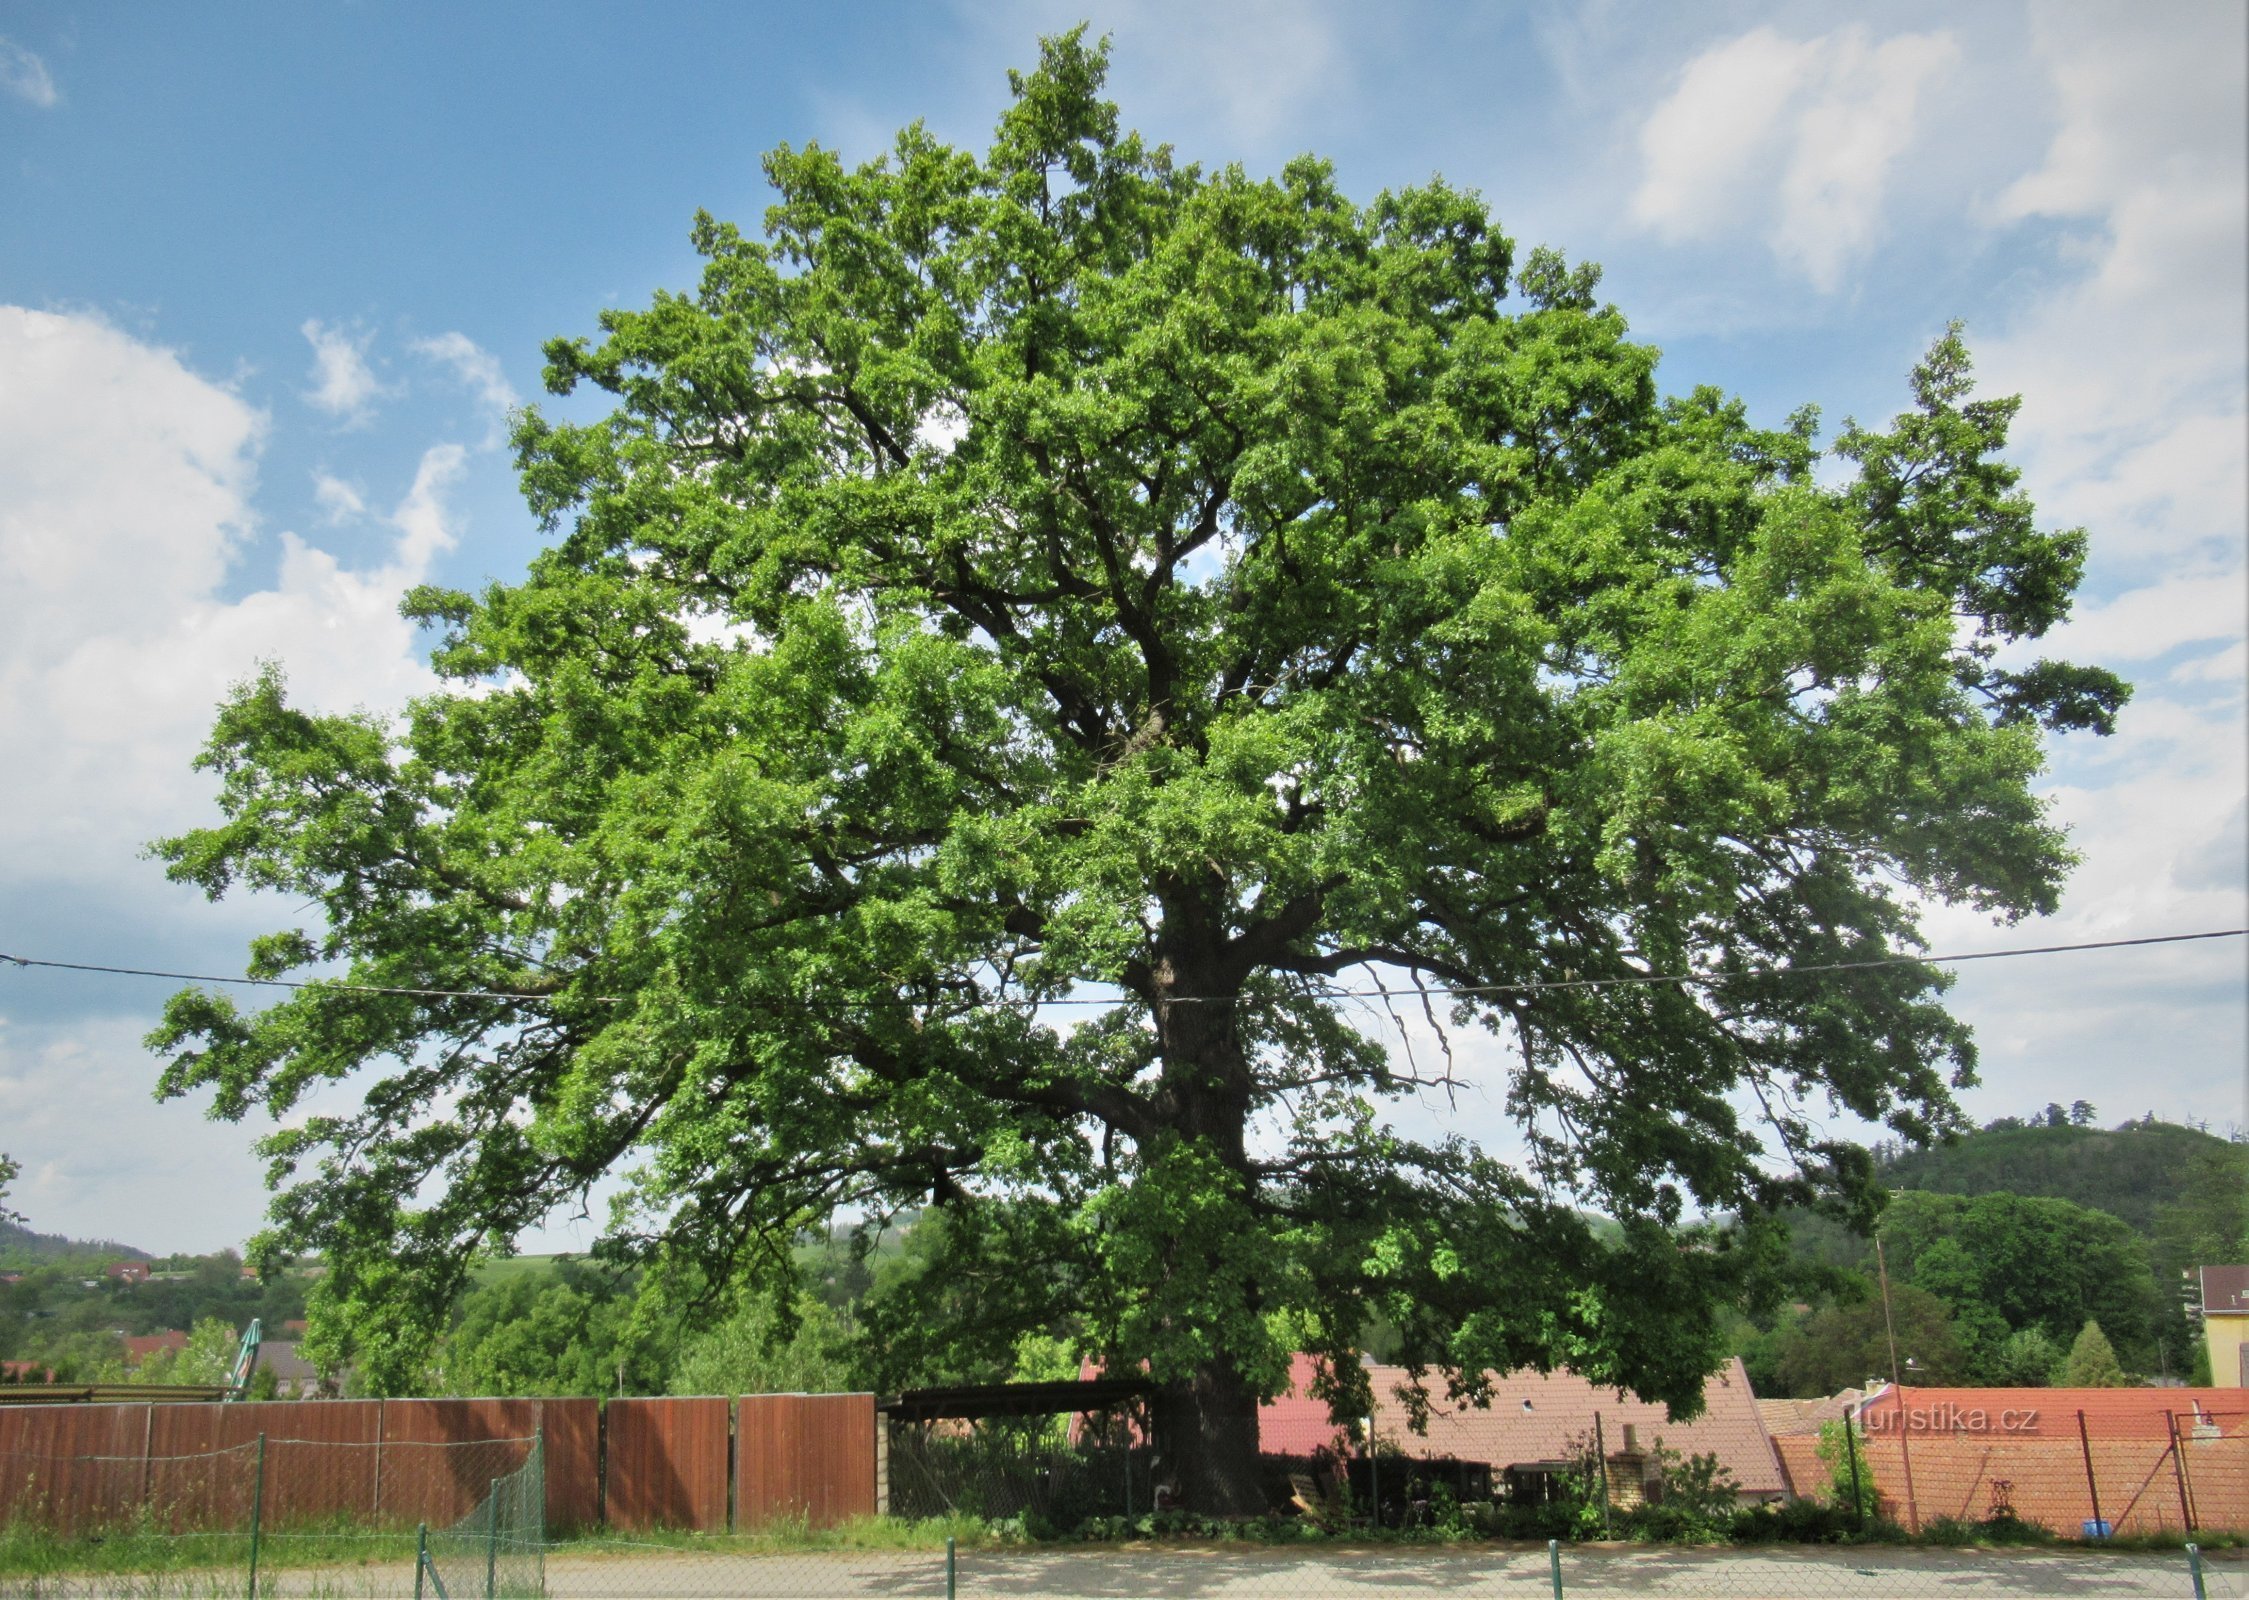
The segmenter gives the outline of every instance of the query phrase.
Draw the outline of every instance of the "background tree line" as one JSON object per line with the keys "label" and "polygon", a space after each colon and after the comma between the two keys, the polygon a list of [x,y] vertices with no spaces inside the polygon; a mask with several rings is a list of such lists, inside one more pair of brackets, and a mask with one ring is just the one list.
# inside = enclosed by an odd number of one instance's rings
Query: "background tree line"
{"label": "background tree line", "polygon": [[[1880,1224],[1891,1280],[1890,1307],[1910,1383],[2024,1385],[2197,1375],[2200,1340],[2184,1313],[2179,1274],[2200,1264],[2249,1259],[2249,1147],[2151,1118],[2102,1131],[2082,1103],[2058,1118],[2003,1118],[1948,1146],[1877,1151],[1891,1196]],[[1066,1324],[1016,1339],[1010,1356],[969,1360],[900,1329],[876,1342],[859,1337],[871,1305],[900,1297],[932,1303],[950,1320],[975,1317],[978,1288],[942,1272],[944,1215],[931,1210],[857,1238],[849,1228],[801,1239],[777,1288],[709,1290],[691,1307],[626,1266],[566,1256],[489,1260],[474,1274],[426,1362],[375,1381],[346,1372],[351,1390],[466,1395],[674,1394],[859,1389],[1073,1375]],[[0,1357],[53,1367],[64,1380],[121,1380],[123,1334],[190,1329],[189,1349],[150,1358],[134,1374],[147,1381],[219,1382],[241,1325],[261,1316],[269,1334],[305,1312],[307,1277],[244,1279],[234,1253],[150,1261],[163,1276],[128,1286],[101,1276],[123,1247],[76,1244],[0,1223],[0,1266],[28,1268],[19,1282],[0,1285]],[[1870,1239],[1808,1211],[1792,1217],[1788,1244],[1799,1299],[1763,1321],[1737,1315],[1733,1339],[1761,1395],[1818,1395],[1889,1374],[1889,1346]],[[1378,1357],[1394,1355],[1395,1330],[1374,1321],[1360,1339]]]}
{"label": "background tree line", "polygon": [[[2182,1274],[2199,1265],[2249,1259],[2249,1147],[2150,1118],[2106,1130],[2092,1126],[2092,1107],[2080,1102],[2031,1119],[2002,1118],[1953,1143],[1918,1150],[1891,1146],[1876,1151],[1890,1196],[1879,1225],[1891,1281],[1890,1307],[1908,1383],[2036,1386],[2064,1382],[2089,1322],[2099,1329],[2076,1366],[2079,1374],[2113,1369],[2117,1377],[2167,1375],[2207,1383],[2206,1353],[2187,1315]],[[1737,1323],[1736,1345],[1760,1394],[1812,1396],[1890,1375],[1890,1353],[1872,1241],[1826,1218],[1802,1212],[1791,1219],[1789,1245],[1800,1298],[1771,1317]]]}

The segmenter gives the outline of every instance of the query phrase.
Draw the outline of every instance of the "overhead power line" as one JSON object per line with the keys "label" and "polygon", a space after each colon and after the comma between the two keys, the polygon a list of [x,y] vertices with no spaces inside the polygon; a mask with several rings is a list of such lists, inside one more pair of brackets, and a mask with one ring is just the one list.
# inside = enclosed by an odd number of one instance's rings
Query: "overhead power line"
{"label": "overhead power line", "polygon": [[[1410,994],[1475,998],[1660,985],[1706,987],[1762,979],[1805,977],[1904,966],[1949,965],[1975,961],[2162,945],[2243,937],[2249,929],[2231,929],[1942,954],[1902,955],[1725,972],[1637,973],[1599,977],[1547,979],[1485,985],[1416,985],[1402,989],[1318,989],[1310,997],[1335,1000],[1391,1000]],[[238,977],[42,959],[0,952],[0,961],[17,967],[171,980],[181,982],[424,998],[487,1000],[543,1004],[559,999],[554,993],[363,984],[336,980]],[[1117,1005],[1119,998],[1071,997],[1048,998],[999,998],[978,1003],[981,1008],[1039,1009],[1048,1007]],[[1172,996],[1163,1004],[1234,1004],[1240,996]],[[618,997],[601,995],[590,1003],[617,1004]]]}

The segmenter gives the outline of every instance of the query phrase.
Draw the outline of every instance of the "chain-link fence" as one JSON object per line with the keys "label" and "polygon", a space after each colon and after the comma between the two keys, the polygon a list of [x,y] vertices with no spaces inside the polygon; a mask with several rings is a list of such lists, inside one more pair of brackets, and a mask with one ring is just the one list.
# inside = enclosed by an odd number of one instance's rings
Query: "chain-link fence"
{"label": "chain-link fence", "polygon": [[0,1596],[110,1594],[414,1593],[419,1578],[433,1595],[535,1595],[544,1591],[538,1565],[546,1546],[542,1453],[538,1439],[365,1443],[260,1437],[242,1444],[179,1454],[0,1454],[0,1482],[8,1512],[0,1528]]}
{"label": "chain-link fence", "polygon": [[[621,1600],[635,1596],[878,1597],[1203,1597],[1562,1596],[1998,1600],[2106,1596],[2249,1597],[2239,1549],[2196,1550],[2126,1534],[2058,1542],[2040,1526],[2003,1515],[1924,1531],[1982,1546],[1917,1543],[1892,1519],[1884,1440],[1846,1435],[1828,1479],[1859,1477],[1860,1499],[1833,1485],[1777,1509],[1732,1508],[1717,1490],[1700,1509],[1745,1543],[1695,1543],[1718,1526],[1659,1528],[1657,1512],[1688,1516],[1677,1494],[1633,1501],[1633,1487],[1589,1467],[1537,1504],[1511,1502],[1504,1478],[1488,1502],[1461,1501],[1454,1475],[1383,1457],[1363,1489],[1349,1462],[1330,1463],[1335,1497],[1248,1524],[1220,1525],[1146,1507],[1148,1461],[1134,1448],[1053,1428],[920,1427],[892,1432],[887,1460],[891,1515],[822,1528],[782,1522],[755,1533],[557,1533],[547,1526],[543,1452],[537,1439],[369,1444],[274,1438],[173,1456],[109,1452],[0,1457],[8,1520],[0,1524],[0,1596],[401,1596]],[[1909,1439],[1920,1494],[1958,1444]],[[1532,1514],[1570,1519],[1553,1542],[1508,1536]],[[1378,1527],[1354,1502],[1397,1506]],[[2192,1508],[2197,1457],[2184,1460]]]}
{"label": "chain-link fence", "polygon": [[2144,1537],[2249,1536],[2249,1413],[2150,1411],[2122,1426],[2066,1408],[1985,1409],[1954,1407],[1894,1411],[1853,1427],[1831,1422],[1817,1434],[1781,1435],[1772,1442],[1798,1494],[1861,1502],[1866,1511],[1914,1532],[1955,1539],[2019,1530],[2064,1538],[2094,1540]]}
{"label": "chain-link fence", "polygon": [[1112,1439],[1089,1433],[1073,1438],[1061,1418],[1008,1418],[977,1420],[889,1421],[885,1462],[888,1514],[911,1521],[961,1517],[1019,1526],[1033,1537],[1073,1533],[1090,1523],[1127,1523],[1157,1510],[1152,1451],[1119,1428]]}

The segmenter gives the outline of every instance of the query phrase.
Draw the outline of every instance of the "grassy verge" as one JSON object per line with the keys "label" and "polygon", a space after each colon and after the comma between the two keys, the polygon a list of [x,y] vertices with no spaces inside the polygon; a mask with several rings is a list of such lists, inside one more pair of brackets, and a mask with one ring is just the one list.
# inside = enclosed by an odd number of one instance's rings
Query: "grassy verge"
{"label": "grassy verge", "polygon": [[[14,1524],[0,1530],[0,1580],[15,1588],[21,1580],[71,1576],[247,1573],[250,1545],[248,1532],[176,1532],[131,1525],[84,1534],[68,1535]],[[260,1537],[260,1569],[412,1563],[417,1540],[413,1530],[372,1529],[330,1525],[269,1531]]]}

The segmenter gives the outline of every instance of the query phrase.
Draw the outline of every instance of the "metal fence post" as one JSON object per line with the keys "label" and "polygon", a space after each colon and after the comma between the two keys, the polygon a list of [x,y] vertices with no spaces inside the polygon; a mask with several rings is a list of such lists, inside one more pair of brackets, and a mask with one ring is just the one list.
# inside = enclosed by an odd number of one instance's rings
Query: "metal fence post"
{"label": "metal fence post", "polygon": [[486,1600],[493,1600],[496,1589],[496,1570],[498,1543],[500,1477],[492,1480],[487,1502],[488,1537],[487,1542],[487,1580],[485,1592]]}
{"label": "metal fence post", "polygon": [[414,1594],[415,1600],[424,1600],[424,1577],[428,1564],[428,1532],[427,1523],[418,1523]]}
{"label": "metal fence post", "polygon": [[2196,1520],[2190,1501],[2184,1467],[2183,1443],[2177,1424],[2176,1414],[2167,1411],[2165,1415],[2168,1429],[2170,1452],[2174,1468],[2174,1475],[2184,1531],[2190,1534],[2197,1531]]}
{"label": "metal fence post", "polygon": [[2098,1496],[2097,1481],[2089,1445],[2089,1434],[2084,1410],[2079,1409],[2076,1414],[2092,1512],[2094,1537],[2106,1537],[2109,1530],[2103,1516]]}
{"label": "metal fence post", "polygon": [[1561,1565],[1559,1557],[1559,1540],[1549,1539],[1547,1548],[1549,1557],[1550,1575],[1553,1600],[1563,1600],[1563,1585]]}
{"label": "metal fence post", "polygon": [[945,1586],[946,1600],[956,1600],[957,1592],[956,1538],[948,1535],[945,1546]]}
{"label": "metal fence post", "polygon": [[247,1593],[250,1600],[256,1600],[262,1524],[262,1506],[265,1483],[266,1435],[260,1431],[256,1444],[256,1467],[251,1514]]}
{"label": "metal fence post", "polygon": [[2198,1544],[2189,1541],[2185,1547],[2188,1559],[2193,1589],[2196,1600],[2207,1600],[2206,1588],[2202,1562]]}

